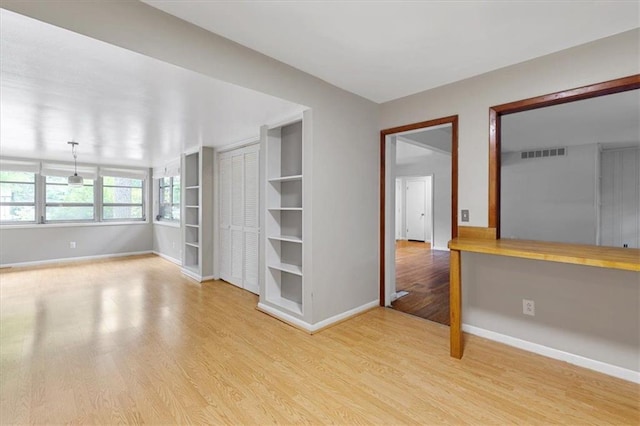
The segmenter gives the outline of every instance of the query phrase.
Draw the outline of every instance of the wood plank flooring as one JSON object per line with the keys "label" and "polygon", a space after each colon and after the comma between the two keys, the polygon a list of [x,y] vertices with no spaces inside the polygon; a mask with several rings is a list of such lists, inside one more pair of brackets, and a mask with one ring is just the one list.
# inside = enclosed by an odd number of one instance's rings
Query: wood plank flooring
{"label": "wood plank flooring", "polygon": [[5,424],[47,424],[70,423],[93,424],[137,423],[166,424],[464,424],[638,424],[640,420],[640,386],[469,335],[463,360],[449,358],[448,328],[389,309],[378,308],[311,336],[255,310],[257,297],[224,282],[196,283],[182,276],[176,266],[154,255],[135,258],[0,272],[0,423]]}
{"label": "wood plank flooring", "polygon": [[424,243],[403,241],[396,244],[396,291],[406,290],[410,293],[391,303],[393,308],[403,312],[445,325],[449,325],[449,251],[430,250],[429,245]]}

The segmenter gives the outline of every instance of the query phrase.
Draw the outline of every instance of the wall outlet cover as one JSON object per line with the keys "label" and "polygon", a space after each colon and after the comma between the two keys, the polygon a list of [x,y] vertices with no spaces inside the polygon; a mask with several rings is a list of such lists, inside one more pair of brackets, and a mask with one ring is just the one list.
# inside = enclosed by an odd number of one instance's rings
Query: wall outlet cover
{"label": "wall outlet cover", "polygon": [[532,300],[524,299],[522,300],[523,304],[523,313],[524,315],[535,316],[535,302]]}
{"label": "wall outlet cover", "polygon": [[73,241],[69,243],[69,247],[72,249],[75,249],[76,247],[76,243],[77,242]]}

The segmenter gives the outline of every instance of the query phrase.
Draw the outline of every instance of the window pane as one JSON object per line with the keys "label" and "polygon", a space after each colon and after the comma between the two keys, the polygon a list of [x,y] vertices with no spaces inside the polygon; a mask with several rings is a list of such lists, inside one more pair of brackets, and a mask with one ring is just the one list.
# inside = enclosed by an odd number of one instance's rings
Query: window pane
{"label": "window pane", "polygon": [[161,194],[161,202],[166,203],[170,203],[171,201],[171,187],[164,187]]}
{"label": "window pane", "polygon": [[9,182],[35,182],[35,177],[34,173],[23,172],[7,171],[2,171],[0,174],[0,181]]}
{"label": "window pane", "polygon": [[163,219],[171,220],[173,219],[172,212],[172,208],[170,204],[164,204],[160,206],[160,214]]}
{"label": "window pane", "polygon": [[105,206],[103,209],[103,218],[108,220],[117,219],[142,219],[142,206]]}
{"label": "window pane", "polygon": [[142,179],[135,179],[115,177],[104,176],[103,179],[103,185],[112,186],[122,186],[142,188]]}
{"label": "window pane", "polygon": [[161,187],[169,186],[171,178],[167,177],[160,179],[160,183]]}
{"label": "window pane", "polygon": [[172,205],[172,211],[173,219],[178,220],[180,220],[180,206],[178,205],[179,206],[174,205],[173,207]]}
{"label": "window pane", "polygon": [[0,185],[0,203],[17,202],[35,202],[35,184],[30,184],[8,183],[2,182]]}
{"label": "window pane", "polygon": [[180,202],[180,191],[181,193],[180,187],[180,183],[178,179],[177,184],[175,180],[174,182],[173,191],[173,196],[172,203],[177,204],[181,203]]}
{"label": "window pane", "polygon": [[83,220],[93,220],[94,216],[94,210],[93,206],[66,206],[62,207],[48,206],[46,208],[46,221],[51,221]]}
{"label": "window pane", "polygon": [[94,190],[93,186],[71,187],[65,184],[64,185],[52,184],[46,184],[46,203],[84,203],[93,204],[94,200]]}
{"label": "window pane", "polygon": [[5,222],[19,222],[24,221],[35,222],[35,206],[0,206],[0,221]]}
{"label": "window pane", "polygon": [[116,187],[103,187],[103,202],[109,204],[118,204],[122,203],[129,204],[142,204],[142,188]]}

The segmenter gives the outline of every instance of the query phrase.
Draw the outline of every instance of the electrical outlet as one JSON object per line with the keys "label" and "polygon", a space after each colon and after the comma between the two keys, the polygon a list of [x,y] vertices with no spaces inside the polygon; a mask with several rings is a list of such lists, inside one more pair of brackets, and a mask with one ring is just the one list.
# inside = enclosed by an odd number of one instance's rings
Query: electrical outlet
{"label": "electrical outlet", "polygon": [[69,244],[69,246],[71,249],[75,249],[76,247],[76,243],[75,241],[71,241]]}
{"label": "electrical outlet", "polygon": [[523,305],[523,313],[524,315],[535,316],[535,302],[532,300],[522,299]]}
{"label": "electrical outlet", "polygon": [[461,221],[464,222],[469,222],[469,211],[468,209],[464,209],[462,210],[461,211]]}

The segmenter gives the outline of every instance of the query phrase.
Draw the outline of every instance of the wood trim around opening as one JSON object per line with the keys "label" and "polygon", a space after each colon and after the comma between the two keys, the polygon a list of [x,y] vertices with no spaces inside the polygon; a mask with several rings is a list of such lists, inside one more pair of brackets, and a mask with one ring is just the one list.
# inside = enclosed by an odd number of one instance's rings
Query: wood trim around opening
{"label": "wood trim around opening", "polygon": [[385,228],[385,215],[386,167],[386,137],[389,135],[446,124],[452,124],[452,135],[451,194],[451,205],[452,209],[451,216],[451,239],[458,237],[458,219],[457,215],[458,205],[458,115],[454,115],[436,119],[380,130],[380,181],[379,185],[380,195],[380,221],[379,225],[380,241],[380,264],[379,268],[380,280],[379,292],[380,302],[380,306],[385,306],[385,247],[386,243]]}
{"label": "wood trim around opening", "polygon": [[631,76],[540,96],[495,106],[489,108],[489,198],[488,227],[496,229],[496,238],[500,239],[500,177],[501,119],[503,115],[556,105],[601,96],[632,90],[640,88],[640,73]]}

